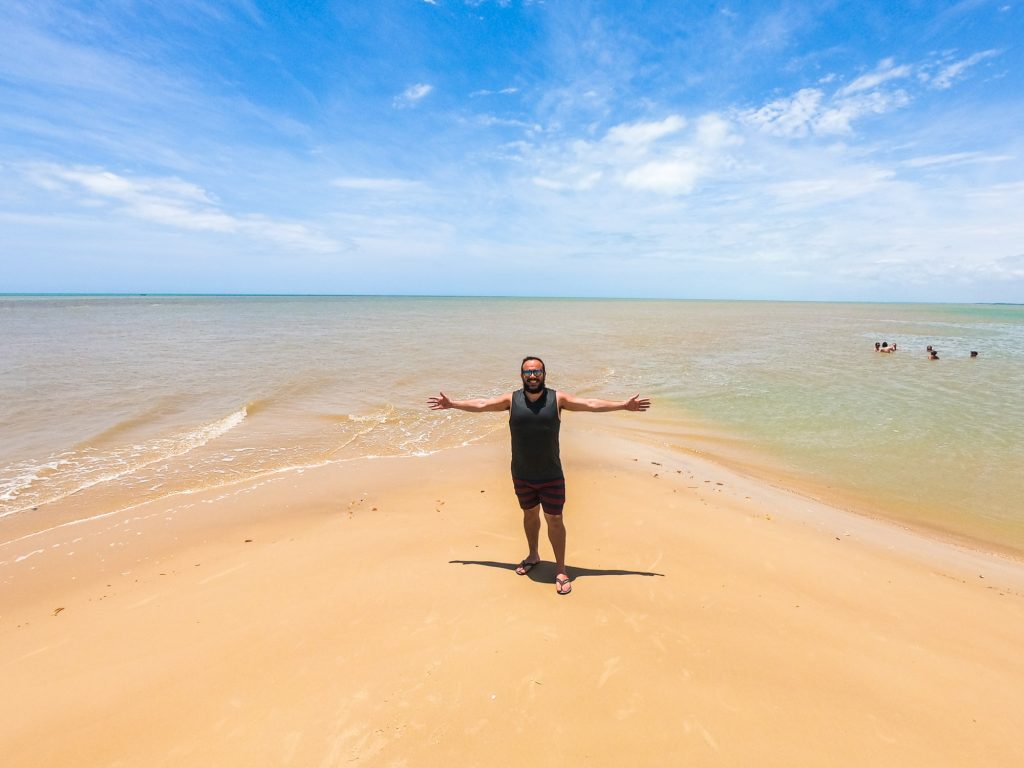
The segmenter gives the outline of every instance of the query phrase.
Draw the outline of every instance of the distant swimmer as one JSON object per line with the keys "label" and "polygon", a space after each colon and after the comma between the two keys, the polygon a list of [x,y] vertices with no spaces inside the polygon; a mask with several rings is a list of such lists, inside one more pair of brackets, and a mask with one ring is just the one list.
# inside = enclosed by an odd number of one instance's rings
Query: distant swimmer
{"label": "distant swimmer", "polygon": [[875,345],[875,351],[877,352],[881,351],[880,346],[881,348],[881,343],[876,341],[874,347]]}
{"label": "distant swimmer", "polygon": [[554,551],[556,571],[556,590],[559,595],[570,594],[572,587],[565,565],[566,531],[562,516],[565,499],[565,482],[560,460],[559,439],[561,410],[597,412],[618,411],[646,411],[650,406],[650,400],[636,395],[622,402],[591,398],[581,398],[545,387],[545,365],[539,357],[531,356],[523,359],[521,366],[522,389],[495,397],[453,401],[442,392],[427,400],[431,410],[456,409],[471,412],[510,411],[509,426],[511,435],[512,475],[514,489],[524,516],[523,524],[529,551],[515,570],[518,575],[525,575],[540,562],[539,548],[540,512],[542,506],[547,525],[548,537]]}
{"label": "distant swimmer", "polygon": [[929,347],[929,359],[934,360],[938,360],[939,358],[937,351]]}
{"label": "distant swimmer", "polygon": [[979,352],[971,350],[973,351],[970,351],[970,357],[972,358],[976,358],[978,357],[978,353]]}

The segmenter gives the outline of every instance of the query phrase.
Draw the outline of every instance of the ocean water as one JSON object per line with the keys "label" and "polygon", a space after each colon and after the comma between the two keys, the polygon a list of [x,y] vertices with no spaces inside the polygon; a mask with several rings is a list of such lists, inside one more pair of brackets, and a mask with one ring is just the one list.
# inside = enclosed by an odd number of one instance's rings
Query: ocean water
{"label": "ocean water", "polygon": [[[758,475],[791,478],[804,490],[861,511],[971,540],[981,546],[1024,554],[1024,396],[1024,306],[372,297],[7,296],[0,306],[0,541],[104,511],[123,509],[148,500],[296,468],[367,456],[412,455],[448,450],[506,428],[504,415],[428,411],[425,399],[442,389],[452,397],[489,396],[518,387],[518,361],[528,353],[546,359],[549,387],[617,399],[640,392],[654,399],[654,409],[626,425],[645,437],[732,463]],[[897,342],[894,354],[875,353],[875,341]],[[930,361],[923,350],[931,343],[941,359]],[[605,417],[570,413],[566,419]]]}

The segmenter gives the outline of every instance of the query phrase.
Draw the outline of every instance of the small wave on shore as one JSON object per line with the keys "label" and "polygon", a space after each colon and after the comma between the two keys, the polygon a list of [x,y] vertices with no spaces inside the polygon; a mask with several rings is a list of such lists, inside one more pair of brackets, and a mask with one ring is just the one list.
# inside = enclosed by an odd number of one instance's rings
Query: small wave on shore
{"label": "small wave on shore", "polygon": [[145,414],[123,419],[99,433],[104,440],[91,440],[39,461],[23,461],[0,468],[0,518],[26,513],[11,533],[25,535],[44,526],[64,525],[126,509],[163,498],[251,481],[270,475],[359,459],[426,455],[476,441],[505,426],[507,419],[503,414],[486,414],[471,419],[387,401],[358,413],[310,412],[297,404],[266,397],[249,401],[247,405],[222,417],[190,428],[180,428],[170,435],[137,441],[124,440],[145,427]]}
{"label": "small wave on shore", "polygon": [[[244,407],[217,420],[165,437],[156,438],[140,443],[121,444],[108,448],[99,448],[86,444],[39,461],[22,461],[0,468],[0,518],[55,502],[93,487],[129,476],[144,468],[182,456],[222,436],[245,421],[249,411]],[[106,439],[138,424],[141,416],[121,422],[100,434]]]}
{"label": "small wave on shore", "polygon": [[490,414],[476,419],[454,418],[451,413],[441,414],[424,409],[416,409],[407,405],[399,406],[387,403],[364,414],[338,413],[322,414],[318,417],[334,424],[333,444],[328,452],[329,457],[346,459],[377,456],[424,455],[474,441],[505,425],[507,418]]}

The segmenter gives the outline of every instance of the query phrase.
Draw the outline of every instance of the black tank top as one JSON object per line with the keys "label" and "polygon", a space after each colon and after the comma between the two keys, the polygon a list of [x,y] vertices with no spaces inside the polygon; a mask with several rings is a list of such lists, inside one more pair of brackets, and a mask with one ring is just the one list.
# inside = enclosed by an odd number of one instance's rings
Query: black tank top
{"label": "black tank top", "polygon": [[512,450],[512,476],[523,480],[536,481],[554,480],[563,477],[559,451],[559,435],[560,423],[556,390],[545,388],[541,398],[531,403],[522,389],[513,392],[509,420]]}

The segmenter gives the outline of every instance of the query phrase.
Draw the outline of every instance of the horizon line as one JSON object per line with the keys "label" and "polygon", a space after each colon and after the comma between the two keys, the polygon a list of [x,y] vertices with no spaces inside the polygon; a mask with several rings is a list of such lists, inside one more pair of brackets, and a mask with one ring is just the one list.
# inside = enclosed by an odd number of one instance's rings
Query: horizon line
{"label": "horizon line", "polygon": [[916,299],[795,299],[735,298],[701,298],[677,296],[529,296],[521,294],[457,294],[377,293],[267,293],[161,292],[134,291],[130,292],[60,291],[42,291],[38,292],[0,292],[0,298],[202,298],[327,299],[331,298],[342,299],[520,299],[540,301],[718,301],[807,304],[972,304],[988,306],[1024,306],[1023,302],[1003,301],[936,301]]}
{"label": "horizon line", "polygon": [[710,298],[651,296],[588,296],[492,294],[342,293],[236,293],[200,292],[0,292],[0,298],[59,298],[63,297],[158,298],[395,298],[422,299],[515,299],[581,301],[680,301],[703,302],[800,303],[950,305],[955,304],[997,306],[1024,306],[1024,303],[999,301],[964,301],[840,299],[744,298]]}

